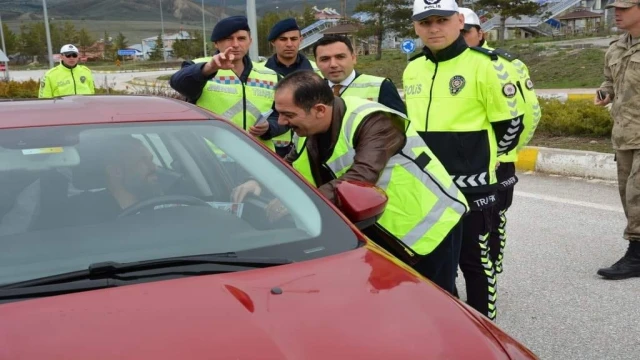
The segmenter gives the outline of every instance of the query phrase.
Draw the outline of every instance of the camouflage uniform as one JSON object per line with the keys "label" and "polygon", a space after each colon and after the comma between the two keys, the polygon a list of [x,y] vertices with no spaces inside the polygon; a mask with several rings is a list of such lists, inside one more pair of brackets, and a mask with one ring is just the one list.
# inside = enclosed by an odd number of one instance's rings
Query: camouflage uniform
{"label": "camouflage uniform", "polygon": [[624,233],[624,238],[628,240],[640,241],[640,39],[633,39],[627,32],[611,44],[605,56],[604,76],[605,80],[600,88],[610,94],[612,101],[611,113],[614,123],[612,133],[612,143],[616,153],[619,190],[623,206],[628,223]]}

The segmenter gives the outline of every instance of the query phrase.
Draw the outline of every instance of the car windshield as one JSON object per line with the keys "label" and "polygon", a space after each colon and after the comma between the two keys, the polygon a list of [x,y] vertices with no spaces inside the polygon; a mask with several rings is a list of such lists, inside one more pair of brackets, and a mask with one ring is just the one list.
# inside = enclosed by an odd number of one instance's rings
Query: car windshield
{"label": "car windshield", "polygon": [[[311,189],[280,162],[234,127],[222,121],[163,121],[125,124],[82,125],[10,129],[0,130],[0,285],[23,281],[85,269],[92,264],[109,261],[122,263],[203,254],[234,253],[249,256],[284,258],[299,262],[342,252],[358,247],[358,240],[347,223]],[[240,203],[232,203],[232,189],[254,178],[263,186],[260,196],[248,196]],[[289,211],[287,215],[276,220],[266,215],[268,205],[275,198]]]}

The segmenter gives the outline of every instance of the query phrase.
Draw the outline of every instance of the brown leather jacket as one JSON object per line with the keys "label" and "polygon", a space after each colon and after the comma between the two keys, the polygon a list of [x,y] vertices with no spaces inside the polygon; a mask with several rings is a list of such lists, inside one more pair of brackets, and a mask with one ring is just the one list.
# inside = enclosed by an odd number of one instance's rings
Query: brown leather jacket
{"label": "brown leather jacket", "polygon": [[[331,173],[323,166],[332,154],[342,127],[342,121],[347,110],[344,102],[341,98],[336,97],[333,108],[333,119],[331,127],[326,133],[308,136],[306,140],[306,145],[310,161],[311,170],[319,190],[330,202],[335,202],[335,196],[334,191],[337,180],[357,180],[373,184],[377,183],[378,179],[390,158],[402,148],[405,142],[405,137],[403,125],[397,123],[382,113],[374,113],[365,118],[356,131],[354,138],[354,143],[356,152],[352,167],[338,179],[334,179]],[[284,158],[290,165],[299,157],[295,148]]]}

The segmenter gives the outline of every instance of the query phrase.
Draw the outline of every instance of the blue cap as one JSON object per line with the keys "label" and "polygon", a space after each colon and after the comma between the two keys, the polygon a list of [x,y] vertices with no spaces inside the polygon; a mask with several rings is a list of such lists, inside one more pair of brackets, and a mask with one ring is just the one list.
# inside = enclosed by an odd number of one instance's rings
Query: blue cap
{"label": "blue cap", "polygon": [[212,32],[211,37],[211,41],[214,42],[224,39],[230,36],[237,31],[242,30],[250,31],[247,18],[244,16],[232,16],[221,20],[216,24]]}
{"label": "blue cap", "polygon": [[288,18],[282,20],[274,25],[271,30],[268,36],[268,41],[272,41],[276,39],[283,33],[289,31],[296,30],[300,30],[296,21],[294,18]]}

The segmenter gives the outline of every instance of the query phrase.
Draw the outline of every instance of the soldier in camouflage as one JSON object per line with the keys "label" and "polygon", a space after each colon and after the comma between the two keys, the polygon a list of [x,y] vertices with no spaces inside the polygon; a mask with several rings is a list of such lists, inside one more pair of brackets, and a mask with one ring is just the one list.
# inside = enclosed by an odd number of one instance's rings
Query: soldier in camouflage
{"label": "soldier in camouflage", "polygon": [[605,80],[599,90],[605,93],[604,99],[597,96],[594,101],[596,105],[604,106],[611,103],[611,115],[613,119],[612,143],[616,153],[619,190],[627,222],[623,237],[630,242],[627,252],[621,259],[610,267],[597,270],[598,274],[608,279],[623,279],[640,276],[640,0],[616,0],[606,7],[615,9],[615,18],[617,27],[627,32],[611,44],[605,56],[604,76]]}

